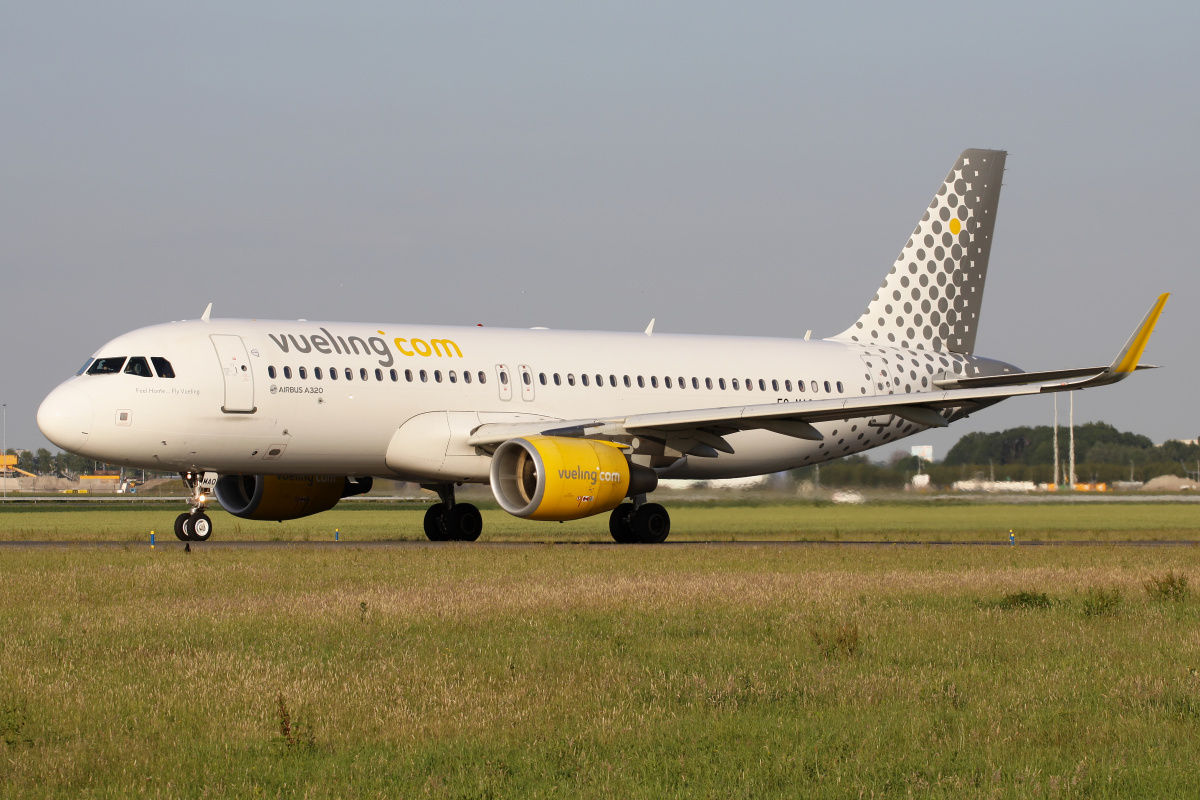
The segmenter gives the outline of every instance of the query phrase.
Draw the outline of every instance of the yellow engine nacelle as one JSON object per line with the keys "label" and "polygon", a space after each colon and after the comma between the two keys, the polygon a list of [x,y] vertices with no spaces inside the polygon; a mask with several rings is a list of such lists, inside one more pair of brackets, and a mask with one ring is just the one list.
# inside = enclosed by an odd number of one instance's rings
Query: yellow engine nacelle
{"label": "yellow engine nacelle", "polygon": [[490,481],[494,496],[502,508],[515,516],[537,520],[561,521],[577,519],[611,510],[631,494],[652,491],[657,483],[657,476],[651,469],[630,464],[619,445],[605,441],[545,436],[531,436],[508,440],[499,446],[493,456],[490,472]]}
{"label": "yellow engine nacelle", "polygon": [[231,514],[245,519],[285,521],[311,515],[333,508],[340,499],[370,491],[372,478],[359,478],[353,483],[344,476],[237,475],[226,475],[219,478],[215,487],[215,494],[222,507]]}

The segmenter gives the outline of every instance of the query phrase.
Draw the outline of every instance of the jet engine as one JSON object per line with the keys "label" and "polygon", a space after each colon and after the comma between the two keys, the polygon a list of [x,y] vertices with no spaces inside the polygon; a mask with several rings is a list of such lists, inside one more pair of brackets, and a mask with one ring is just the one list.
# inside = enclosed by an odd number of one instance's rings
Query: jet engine
{"label": "jet engine", "polygon": [[556,521],[574,520],[611,510],[621,504],[624,498],[653,491],[657,484],[657,474],[651,469],[630,463],[619,444],[606,441],[546,436],[530,436],[511,439],[501,444],[493,455],[490,471],[490,483],[496,500],[505,511],[522,518]]}
{"label": "jet engine", "polygon": [[282,521],[304,517],[330,509],[341,499],[371,491],[372,478],[357,478],[355,483],[343,476],[239,475],[223,475],[216,481],[215,494],[222,507],[231,514],[245,519]]}

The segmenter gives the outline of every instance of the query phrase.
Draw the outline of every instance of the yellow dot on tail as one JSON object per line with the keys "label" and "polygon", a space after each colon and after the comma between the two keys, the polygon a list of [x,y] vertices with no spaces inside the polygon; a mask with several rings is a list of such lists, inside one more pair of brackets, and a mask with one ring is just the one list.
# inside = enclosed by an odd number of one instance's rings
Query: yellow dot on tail
{"label": "yellow dot on tail", "polygon": [[957,218],[951,220],[949,227],[952,234],[956,235],[960,232],[961,228],[960,222]]}

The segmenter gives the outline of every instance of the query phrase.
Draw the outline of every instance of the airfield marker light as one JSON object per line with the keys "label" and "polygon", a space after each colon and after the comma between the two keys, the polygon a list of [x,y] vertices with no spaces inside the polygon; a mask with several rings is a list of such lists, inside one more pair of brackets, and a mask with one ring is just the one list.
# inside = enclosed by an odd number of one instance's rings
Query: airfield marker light
{"label": "airfield marker light", "polygon": [[152,530],[150,533],[150,548],[154,550],[155,544],[155,532]]}
{"label": "airfield marker light", "polygon": [[1010,542],[1010,546],[1015,546],[1015,538],[1013,530],[1010,529],[1009,536]]}
{"label": "airfield marker light", "polygon": [[340,529],[335,528],[335,542],[340,540]]}

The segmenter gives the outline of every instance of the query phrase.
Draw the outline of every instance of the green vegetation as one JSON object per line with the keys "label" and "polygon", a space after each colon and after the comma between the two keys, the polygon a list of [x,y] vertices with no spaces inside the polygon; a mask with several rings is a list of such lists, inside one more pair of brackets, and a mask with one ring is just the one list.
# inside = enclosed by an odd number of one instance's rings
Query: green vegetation
{"label": "green vegetation", "polygon": [[[392,549],[117,549],[1,550],[0,558],[0,796],[535,797],[1183,797],[1200,785],[1200,607],[1189,599],[1163,604],[1139,591],[1148,576],[1197,574],[1200,548],[1059,547],[1051,548],[508,547],[447,545]],[[1089,613],[1096,591],[1119,596],[1119,613]],[[1000,605],[1021,593],[1041,600]]]}
{"label": "green vegetation", "polygon": [[[1181,503],[1119,504],[980,503],[961,501],[874,502],[861,505],[839,505],[820,501],[675,503],[667,501],[672,517],[671,541],[851,540],[948,542],[965,540],[1006,542],[1011,529],[1019,542],[1042,541],[1183,540],[1200,541],[1200,517],[1195,506]],[[243,520],[216,509],[210,513],[215,525],[214,541],[331,541],[337,528],[343,542],[386,540],[424,540],[422,521],[427,506],[421,504],[343,503],[328,512],[284,523]],[[40,504],[33,507],[9,506],[0,511],[0,540],[109,541],[147,542],[153,529],[159,542],[173,541],[172,520],[187,506],[177,503],[95,510],[95,506]],[[484,519],[483,541],[610,542],[607,514],[563,524],[525,521],[511,516],[491,504],[480,503]]]}

